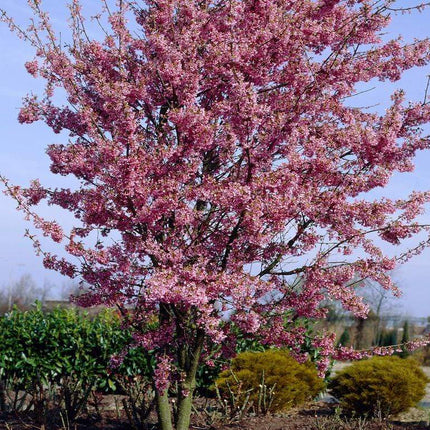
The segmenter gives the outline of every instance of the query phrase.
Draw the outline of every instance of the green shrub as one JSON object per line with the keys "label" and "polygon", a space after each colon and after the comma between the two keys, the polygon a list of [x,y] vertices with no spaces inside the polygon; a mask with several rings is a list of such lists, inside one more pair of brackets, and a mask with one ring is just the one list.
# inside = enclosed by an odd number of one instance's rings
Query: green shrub
{"label": "green shrub", "polygon": [[[309,362],[302,364],[298,363],[287,351],[270,349],[263,352],[245,352],[238,355],[232,360],[230,369],[223,371],[215,382],[221,393],[226,398],[234,396],[239,403],[245,401],[245,396],[249,398],[257,412],[262,409],[262,403],[266,403],[267,411],[273,412],[282,411],[301,404],[313,398],[324,389],[324,382],[318,377],[317,372],[313,364]],[[263,398],[270,395],[271,399]]]}
{"label": "green shrub", "polygon": [[73,309],[58,308],[45,314],[38,303],[34,309],[23,312],[16,308],[0,318],[0,383],[5,387],[9,397],[0,402],[8,404],[3,406],[15,411],[31,411],[37,421],[44,423],[49,410],[59,409],[69,422],[73,422],[85,407],[88,397],[93,390],[114,391],[118,388],[117,375],[134,376],[148,374],[148,366],[142,350],[138,348],[131,351],[120,367],[111,373],[109,367],[111,356],[120,352],[132,340],[131,333],[121,327],[121,321],[117,314],[109,310],[104,311],[91,319],[86,314]]}
{"label": "green shrub", "polygon": [[[205,397],[210,397],[214,396],[213,386],[221,371],[228,366],[230,359],[220,356],[213,360],[210,366],[205,363],[198,367],[196,378],[196,394]],[[236,335],[236,343],[230,347],[237,354],[244,352],[248,352],[252,351],[257,352],[261,352],[265,350],[265,347],[254,336],[248,336],[241,331],[237,326],[231,329]],[[219,344],[218,351],[214,348],[214,352],[219,352],[223,347]]]}
{"label": "green shrub", "polygon": [[339,399],[341,408],[345,413],[359,416],[380,414],[384,416],[394,415],[403,411],[416,404],[425,395],[425,385],[429,381],[419,366],[417,362],[411,359],[404,359],[395,356],[391,357],[377,357],[357,362],[338,373],[329,384],[332,394]]}

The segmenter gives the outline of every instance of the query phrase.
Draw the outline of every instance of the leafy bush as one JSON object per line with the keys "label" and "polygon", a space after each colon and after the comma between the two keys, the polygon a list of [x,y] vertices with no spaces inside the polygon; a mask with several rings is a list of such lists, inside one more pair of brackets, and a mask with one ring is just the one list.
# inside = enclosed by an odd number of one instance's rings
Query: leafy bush
{"label": "leafy bush", "polygon": [[155,393],[152,388],[152,385],[148,378],[141,375],[134,376],[117,375],[118,381],[122,388],[124,393],[126,393],[126,397],[122,399],[122,404],[130,426],[134,430],[147,428],[145,423],[149,416],[155,405]]}
{"label": "leafy bush", "polygon": [[[121,328],[121,321],[114,312],[107,310],[90,319],[87,315],[79,312],[75,309],[66,309],[58,308],[46,314],[42,311],[39,303],[33,310],[22,312],[15,308],[0,319],[0,379],[9,395],[9,408],[15,410],[32,410],[38,422],[46,420],[48,408],[60,410],[68,422],[72,422],[85,407],[89,395],[94,390],[114,391],[118,386],[118,382],[114,374],[109,371],[109,363],[112,355],[120,352],[131,340],[131,333]],[[142,350],[134,349],[116,372],[125,375],[137,375],[147,372],[148,368]]]}
{"label": "leafy bush", "polygon": [[384,416],[394,415],[403,411],[416,404],[425,395],[425,385],[429,381],[419,366],[417,362],[411,359],[404,359],[395,356],[391,357],[376,357],[356,363],[344,369],[335,376],[329,385],[333,395],[339,399],[342,410],[349,414],[354,414],[359,416],[380,414]]}
{"label": "leafy bush", "polygon": [[[216,359],[210,360],[210,365],[205,362],[198,368],[196,376],[196,394],[197,394],[203,397],[213,397],[214,395],[213,387],[215,382],[222,370],[228,366],[230,360],[221,354]],[[262,352],[266,349],[255,336],[250,336],[243,333],[237,326],[231,329],[236,336],[235,343],[230,345],[230,349],[234,355],[244,352],[251,351],[257,352]],[[212,352],[216,355],[227,345],[219,345],[218,348],[214,348]]]}
{"label": "leafy bush", "polygon": [[[222,372],[215,383],[225,398],[234,396],[237,401],[245,402],[248,396],[257,412],[261,411],[263,403],[266,402],[266,409],[271,412],[282,411],[301,404],[317,395],[324,387],[324,383],[318,376],[315,367],[309,362],[302,364],[298,363],[287,351],[270,349],[263,352],[245,352],[238,355],[232,360],[231,368]],[[236,399],[239,395],[243,399]],[[264,397],[271,396],[270,400]]]}

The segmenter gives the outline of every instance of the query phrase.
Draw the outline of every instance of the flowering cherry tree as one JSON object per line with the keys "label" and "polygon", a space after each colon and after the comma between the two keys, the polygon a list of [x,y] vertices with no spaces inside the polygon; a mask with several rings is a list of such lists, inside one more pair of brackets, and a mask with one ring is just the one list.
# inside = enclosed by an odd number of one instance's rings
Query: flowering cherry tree
{"label": "flowering cherry tree", "polygon": [[[75,189],[49,188],[36,180],[27,188],[16,187],[3,178],[9,192],[43,235],[64,246],[66,258],[46,252],[35,237],[31,237],[46,267],[83,281],[91,290],[77,299],[82,305],[117,305],[135,330],[135,343],[157,354],[154,378],[161,429],[188,429],[197,367],[214,353],[227,354],[234,350],[235,328],[268,344],[289,348],[298,359],[306,359],[305,343],[319,352],[319,371],[324,372],[330,359],[369,355],[334,346],[334,334],[307,332],[300,320],[325,318],[327,301],[338,301],[353,314],[364,317],[368,310],[356,291],[359,280],[370,279],[397,293],[387,273],[427,246],[427,239],[395,257],[386,257],[380,246],[385,242],[395,245],[427,229],[416,221],[430,197],[427,192],[413,192],[402,200],[372,199],[365,193],[386,185],[393,173],[412,171],[414,154],[430,145],[421,127],[430,119],[430,107],[426,102],[406,103],[403,91],[396,91],[384,115],[351,106],[350,97],[358,92],[358,84],[373,81],[398,81],[406,69],[429,64],[430,44],[428,40],[405,44],[400,39],[385,41],[380,36],[390,20],[390,1],[347,0],[165,0],[119,1],[109,8],[104,1],[104,14],[97,17],[105,33],[101,40],[92,40],[86,31],[79,0],[70,2],[70,43],[65,44],[58,38],[38,0],[28,0],[36,18],[27,30],[20,29],[5,13],[2,20],[36,48],[36,57],[25,65],[29,73],[47,82],[44,94],[26,97],[18,118],[22,124],[42,120],[57,133],[68,132],[68,143],[48,145],[52,173],[76,177],[79,184]],[[39,217],[36,205],[43,200],[71,212],[77,220],[72,231],[64,231],[58,222]],[[168,392],[172,380],[179,383],[177,411],[171,419]],[[68,96],[61,106],[54,100],[59,87]]]}

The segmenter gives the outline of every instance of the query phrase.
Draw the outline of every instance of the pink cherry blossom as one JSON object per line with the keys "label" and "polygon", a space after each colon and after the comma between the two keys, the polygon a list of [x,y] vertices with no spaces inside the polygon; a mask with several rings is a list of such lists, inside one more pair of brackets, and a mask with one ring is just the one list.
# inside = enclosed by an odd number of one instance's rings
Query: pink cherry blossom
{"label": "pink cherry blossom", "polygon": [[[349,359],[394,352],[398,346],[362,351],[336,347],[333,333],[310,333],[300,321],[325,318],[328,302],[337,302],[354,315],[365,318],[369,309],[356,288],[364,278],[376,281],[395,295],[400,295],[388,272],[421,252],[430,244],[429,228],[417,221],[430,199],[430,192],[413,191],[402,199],[372,198],[366,193],[387,185],[393,174],[412,171],[416,154],[430,147],[430,140],[422,128],[430,120],[430,104],[410,101],[402,90],[396,91],[383,115],[355,107],[348,102],[362,83],[399,80],[404,71],[430,63],[430,40],[406,43],[381,37],[389,21],[389,2],[332,0],[195,2],[190,0],[122,1],[106,11],[106,33],[92,41],[83,30],[85,20],[79,0],[69,4],[71,33],[67,44],[57,35],[40,1],[28,0],[35,21],[23,32],[6,13],[0,18],[35,48],[35,58],[26,64],[28,73],[45,81],[44,92],[26,97],[18,117],[21,123],[43,121],[56,133],[68,133],[69,139],[46,147],[53,174],[75,177],[75,188],[51,188],[35,180],[26,188],[16,187],[3,178],[7,192],[42,234],[64,248],[65,258],[46,252],[36,236],[28,233],[45,267],[84,281],[91,291],[75,299],[84,306],[101,305],[118,306],[135,332],[134,341],[156,356],[154,382],[160,409],[172,381],[179,383],[178,402],[192,394],[196,368],[205,357],[234,355],[237,330],[266,344],[289,348],[298,361],[309,359],[305,344],[318,351],[320,374],[325,372],[332,358]],[[38,216],[36,204],[43,202],[68,210],[75,218],[74,228],[67,232],[58,221]],[[419,237],[407,252],[384,254],[382,242],[393,247]],[[59,88],[65,96],[63,105],[57,104]],[[428,343],[426,339],[408,344],[411,348]]]}

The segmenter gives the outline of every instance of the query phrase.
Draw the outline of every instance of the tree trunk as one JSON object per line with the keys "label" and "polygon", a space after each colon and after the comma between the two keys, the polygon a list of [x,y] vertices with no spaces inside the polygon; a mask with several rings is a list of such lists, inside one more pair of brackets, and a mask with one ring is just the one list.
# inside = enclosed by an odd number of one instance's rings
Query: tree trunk
{"label": "tree trunk", "polygon": [[[193,394],[196,384],[196,376],[203,348],[205,335],[203,330],[197,328],[196,332],[195,341],[190,345],[184,343],[177,349],[178,369],[185,377],[178,387],[177,400],[177,407],[174,416],[174,427],[172,423],[172,416],[167,389],[162,393],[155,390],[156,396],[158,419],[160,430],[189,430],[193,398]],[[169,314],[166,305],[160,305],[160,322],[169,318]],[[180,339],[184,337],[183,328],[181,324],[184,320],[178,316],[177,327],[177,334]],[[171,309],[174,313],[174,308]]]}
{"label": "tree trunk", "polygon": [[191,412],[192,410],[193,395],[196,384],[196,376],[203,347],[204,335],[203,331],[199,330],[196,341],[195,347],[188,358],[189,366],[187,370],[185,380],[180,384],[178,396],[178,406],[176,418],[176,430],[188,430],[190,425]]}
{"label": "tree trunk", "polygon": [[161,430],[173,430],[172,422],[171,413],[168,395],[168,388],[163,393],[159,393],[156,389],[156,398],[157,408],[158,420]]}
{"label": "tree trunk", "polygon": [[[193,396],[193,392],[194,388],[190,387],[189,391],[184,385],[183,386],[188,392],[186,396],[180,394],[178,404],[178,412],[177,417],[176,430],[188,430],[190,425],[190,421],[192,408]],[[194,383],[195,386],[195,380]]]}

